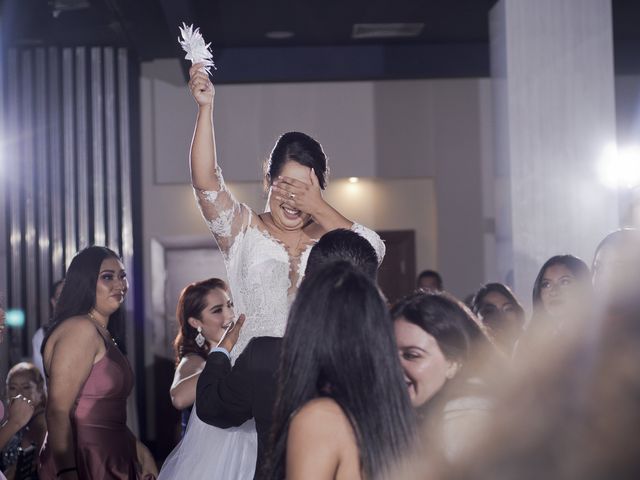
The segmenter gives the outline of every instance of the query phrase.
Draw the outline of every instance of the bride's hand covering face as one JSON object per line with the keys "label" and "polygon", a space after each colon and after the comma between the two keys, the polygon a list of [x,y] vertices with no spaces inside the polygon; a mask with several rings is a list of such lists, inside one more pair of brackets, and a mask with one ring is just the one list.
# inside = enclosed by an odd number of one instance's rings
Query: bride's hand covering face
{"label": "bride's hand covering face", "polygon": [[293,230],[301,228],[312,219],[315,212],[322,208],[323,200],[317,177],[311,168],[302,165],[294,161],[288,161],[283,166],[277,179],[273,180],[269,200],[269,204],[274,224],[284,230]]}
{"label": "bride's hand covering face", "polygon": [[301,167],[307,170],[306,178],[299,178],[292,176],[281,175],[272,183],[271,195],[275,197],[275,201],[284,207],[286,213],[295,212],[300,212],[312,217],[322,208],[324,202],[318,180],[312,168]]}

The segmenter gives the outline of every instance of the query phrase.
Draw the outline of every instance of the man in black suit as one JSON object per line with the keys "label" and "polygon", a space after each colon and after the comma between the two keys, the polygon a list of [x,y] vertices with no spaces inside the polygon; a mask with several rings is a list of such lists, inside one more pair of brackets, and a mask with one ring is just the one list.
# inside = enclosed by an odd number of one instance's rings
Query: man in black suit
{"label": "man in black suit", "polygon": [[[255,418],[258,440],[258,450],[256,478],[264,461],[265,450],[272,421],[272,411],[277,397],[277,372],[282,338],[270,337],[257,337],[252,339],[232,367],[229,354],[236,342],[244,320],[242,315],[236,325],[227,335],[219,347],[212,349],[197,383],[196,409],[198,417],[206,423],[222,428],[228,428],[240,425],[251,418]],[[375,281],[378,267],[378,261],[375,251],[369,242],[352,230],[338,229],[325,234],[314,246],[309,255],[305,275],[309,275],[334,261],[347,261],[351,263]]]}

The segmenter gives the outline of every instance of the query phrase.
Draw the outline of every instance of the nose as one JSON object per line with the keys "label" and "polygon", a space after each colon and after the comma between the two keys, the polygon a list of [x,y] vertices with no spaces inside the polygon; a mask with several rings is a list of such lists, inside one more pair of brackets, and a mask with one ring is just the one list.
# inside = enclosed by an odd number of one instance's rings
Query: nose
{"label": "nose", "polygon": [[119,278],[118,282],[116,284],[117,289],[122,291],[124,294],[128,289],[128,281],[126,277],[122,278]]}

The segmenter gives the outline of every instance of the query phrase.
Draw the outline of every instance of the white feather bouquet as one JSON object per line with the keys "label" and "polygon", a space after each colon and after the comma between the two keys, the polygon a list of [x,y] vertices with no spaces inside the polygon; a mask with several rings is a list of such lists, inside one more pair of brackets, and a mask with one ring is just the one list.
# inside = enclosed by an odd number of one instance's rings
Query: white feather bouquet
{"label": "white feather bouquet", "polygon": [[204,69],[209,74],[211,73],[210,69],[212,68],[216,69],[215,65],[213,61],[213,56],[210,47],[210,43],[206,44],[198,28],[194,29],[193,25],[187,26],[185,22],[179,28],[181,35],[178,40],[183,50],[186,52],[185,59],[190,60],[192,64],[199,63],[204,63]]}

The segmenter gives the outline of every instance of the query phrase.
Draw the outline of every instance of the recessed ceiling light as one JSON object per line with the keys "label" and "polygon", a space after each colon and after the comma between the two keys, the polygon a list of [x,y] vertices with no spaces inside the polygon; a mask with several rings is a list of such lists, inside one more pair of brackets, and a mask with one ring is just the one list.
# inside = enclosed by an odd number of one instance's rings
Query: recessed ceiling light
{"label": "recessed ceiling light", "polygon": [[265,35],[268,39],[277,40],[285,40],[294,37],[294,33],[290,31],[270,31],[265,34]]}

